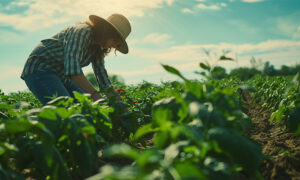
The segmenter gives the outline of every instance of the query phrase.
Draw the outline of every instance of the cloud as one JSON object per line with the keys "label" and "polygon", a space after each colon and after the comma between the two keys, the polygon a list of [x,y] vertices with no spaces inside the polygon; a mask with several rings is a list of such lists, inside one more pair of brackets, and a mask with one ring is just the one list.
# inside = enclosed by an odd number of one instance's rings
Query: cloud
{"label": "cloud", "polygon": [[204,4],[198,4],[196,7],[200,9],[207,10],[220,10],[220,7],[216,5],[212,5],[208,6]]}
{"label": "cloud", "polygon": [[127,77],[127,78],[129,77],[143,75],[147,75],[160,73],[164,72],[164,71],[159,64],[157,64],[155,65],[147,66],[142,69],[143,70],[131,71],[122,71],[110,72],[113,74],[119,74],[123,77]]}
{"label": "cloud", "polygon": [[187,8],[183,8],[182,10],[181,8],[181,12],[186,14],[190,14],[194,13],[191,9]]}
{"label": "cloud", "polygon": [[0,81],[10,78],[18,77],[18,79],[21,75],[23,68],[24,67],[14,66],[1,66],[0,69]]}
{"label": "cloud", "polygon": [[174,0],[166,0],[167,5],[171,6],[174,2]]}
{"label": "cloud", "polygon": [[150,43],[158,44],[164,42],[165,42],[171,38],[172,37],[168,34],[160,34],[152,33],[154,34],[150,34],[146,36],[143,40],[143,42]]}
{"label": "cloud", "polygon": [[128,1],[120,0],[110,0],[108,4],[106,0],[43,0],[33,0],[27,1],[21,0],[23,1],[13,1],[8,5],[4,6],[0,4],[2,7],[10,9],[21,7],[27,7],[22,12],[16,13],[11,13],[13,12],[6,13],[0,9],[0,22],[2,25],[11,26],[16,29],[21,30],[32,31],[45,28],[50,27],[56,24],[65,23],[70,21],[74,19],[86,20],[89,14],[94,14],[98,15],[102,17],[106,17],[112,13],[116,13],[117,12],[123,14],[129,18],[135,16],[142,17],[146,11],[146,10],[154,8],[159,8],[163,7],[165,2],[170,7],[174,2],[174,0],[154,0],[148,1],[132,0]]}
{"label": "cloud", "polygon": [[225,7],[227,7],[227,4],[225,3],[220,3],[220,6]]}
{"label": "cloud", "polygon": [[0,89],[6,93],[11,92],[15,92],[18,90],[25,90],[26,88],[26,86],[23,80],[20,79],[20,76],[22,72],[23,68],[24,67],[16,66],[3,66],[3,64],[0,68],[0,84],[2,85],[0,88]]}
{"label": "cloud", "polygon": [[242,2],[249,3],[253,3],[265,1],[263,0],[242,0]]}
{"label": "cloud", "polygon": [[[211,51],[212,59],[218,59],[222,54],[223,50],[229,50],[232,52],[227,55],[234,58],[236,54],[240,57],[256,55],[260,54],[277,52],[282,51],[286,52],[299,51],[300,53],[300,41],[286,40],[270,40],[254,44],[232,44],[228,43],[210,44],[190,44],[179,46],[172,46],[168,48],[164,49],[159,49],[153,50],[136,48],[132,48],[132,55],[137,57],[141,59],[150,59],[151,61],[162,62],[188,62],[205,60],[209,57],[204,53],[204,49]],[[294,60],[297,57],[293,57]]]}
{"label": "cloud", "polygon": [[297,39],[299,38],[300,40],[300,25],[297,29],[297,30],[293,35],[294,38]]}
{"label": "cloud", "polygon": [[217,11],[221,9],[222,8],[227,7],[227,4],[223,2],[221,3],[216,3],[208,5],[205,0],[197,0],[198,2],[202,2],[193,7],[194,11],[191,10],[186,8],[181,10],[181,12],[186,13],[192,13],[196,10],[210,10]]}
{"label": "cloud", "polygon": [[277,27],[277,29],[275,29],[284,35],[296,39],[300,38],[300,21],[298,17],[299,17],[300,13],[295,13],[285,17],[280,17],[275,19],[274,18],[272,22],[276,22],[275,23]]}
{"label": "cloud", "polygon": [[[210,44],[188,44],[180,46],[173,46],[163,49],[152,49],[132,48],[131,56],[134,56],[142,61],[156,63],[156,65],[145,66],[144,68],[136,70],[126,71],[117,71],[116,74],[119,74],[131,82],[138,82],[145,80],[159,82],[158,79],[167,76],[169,79],[169,75],[160,65],[159,63],[171,65],[189,77],[194,78],[193,71],[200,71],[199,64],[201,62],[207,61],[211,64],[214,64],[221,54],[223,50],[233,50],[227,56],[238,60],[234,62],[230,61],[219,61],[217,64],[229,70],[238,67],[250,67],[251,65],[250,60],[253,55],[257,59],[262,59],[263,62],[268,61],[276,67],[278,68],[282,65],[295,65],[296,63],[300,63],[300,41],[284,40],[271,40],[253,44],[232,44],[228,43]],[[208,56],[204,53],[204,49],[209,50],[211,57]],[[171,76],[172,81],[177,78]]]}

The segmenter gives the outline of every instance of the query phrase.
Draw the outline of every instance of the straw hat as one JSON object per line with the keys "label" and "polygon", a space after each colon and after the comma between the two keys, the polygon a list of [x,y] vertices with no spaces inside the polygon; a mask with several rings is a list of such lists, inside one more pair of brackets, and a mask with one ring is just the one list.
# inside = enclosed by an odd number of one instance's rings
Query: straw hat
{"label": "straw hat", "polygon": [[[129,50],[128,47],[128,43],[127,45],[126,39],[130,33],[131,31],[131,27],[129,22],[127,19],[127,18],[120,14],[112,14],[106,19],[104,19],[98,16],[94,15],[90,15],[89,18],[91,22],[95,25],[96,31],[98,30],[96,29],[102,26],[98,26],[96,25],[101,25],[102,23],[106,23],[110,26],[115,29],[118,34],[120,35],[122,42],[121,46],[118,48],[116,49],[119,51],[125,54],[127,54]],[[99,31],[101,31],[100,28]]]}

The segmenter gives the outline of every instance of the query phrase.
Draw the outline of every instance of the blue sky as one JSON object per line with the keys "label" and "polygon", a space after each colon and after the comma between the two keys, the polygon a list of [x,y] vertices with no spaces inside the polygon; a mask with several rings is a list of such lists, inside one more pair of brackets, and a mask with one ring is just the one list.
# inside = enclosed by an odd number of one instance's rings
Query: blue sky
{"label": "blue sky", "polygon": [[[243,66],[250,66],[250,60],[252,56],[263,61],[269,61],[277,67],[284,65],[294,65],[300,62],[300,0],[153,0],[149,1],[133,0],[71,0],[0,0],[0,89],[7,93],[26,89],[26,85],[19,77],[26,59],[32,50],[40,40],[50,37],[65,27],[87,19],[89,14],[95,14],[105,18],[112,13],[122,13],[130,20],[132,27],[132,32],[127,40],[130,48],[129,54],[125,55],[120,53],[109,55],[106,59],[106,65],[108,73],[121,75],[127,84],[135,84],[145,80],[156,83],[177,78],[165,72],[160,64],[167,64],[177,67],[187,78],[200,78],[193,72],[199,69],[199,62],[208,61],[213,64],[215,59],[222,54],[223,49],[232,51],[227,55],[238,59],[236,62],[223,62],[219,65],[225,66],[228,71],[233,68]],[[203,49],[211,50],[211,58],[206,56]],[[91,67],[85,67],[84,72],[92,71]]]}

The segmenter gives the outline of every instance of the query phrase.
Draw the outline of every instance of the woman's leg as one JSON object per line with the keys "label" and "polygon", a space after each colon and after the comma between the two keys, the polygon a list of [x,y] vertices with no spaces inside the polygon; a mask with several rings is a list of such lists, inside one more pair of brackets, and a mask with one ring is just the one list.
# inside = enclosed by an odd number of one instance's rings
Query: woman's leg
{"label": "woman's leg", "polygon": [[45,69],[46,70],[41,70],[37,72],[27,76],[24,78],[25,82],[28,87],[41,103],[44,105],[51,100],[51,97],[56,96],[71,96],[70,94],[60,79],[53,71]]}

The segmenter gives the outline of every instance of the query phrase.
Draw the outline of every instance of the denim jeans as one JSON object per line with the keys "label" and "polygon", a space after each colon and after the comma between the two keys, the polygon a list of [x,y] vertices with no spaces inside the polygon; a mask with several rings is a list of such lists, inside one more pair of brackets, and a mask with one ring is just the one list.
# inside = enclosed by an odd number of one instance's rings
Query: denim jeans
{"label": "denim jeans", "polygon": [[56,96],[57,94],[57,97],[61,96],[65,96],[74,97],[73,92],[74,91],[81,93],[86,93],[81,89],[70,79],[64,84],[61,80],[56,74],[56,73],[48,69],[43,69],[31,74],[24,77],[24,80],[26,84],[29,89],[42,104],[44,105],[52,99],[50,97]]}

